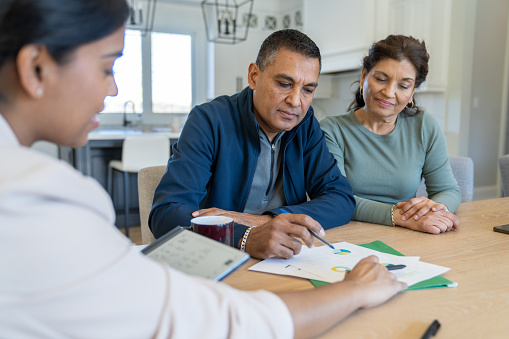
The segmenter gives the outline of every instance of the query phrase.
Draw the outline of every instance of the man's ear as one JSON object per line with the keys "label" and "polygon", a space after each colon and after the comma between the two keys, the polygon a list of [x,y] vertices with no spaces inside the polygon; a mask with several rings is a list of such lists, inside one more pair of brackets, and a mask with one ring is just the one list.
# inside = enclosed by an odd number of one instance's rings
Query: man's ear
{"label": "man's ear", "polygon": [[249,87],[253,90],[255,89],[258,78],[261,72],[260,68],[256,63],[252,63],[249,65],[248,72],[248,81]]}
{"label": "man's ear", "polygon": [[47,62],[51,59],[47,50],[44,46],[32,44],[22,47],[17,56],[16,60],[16,64],[21,86],[30,97],[37,98],[41,98],[44,94],[44,82],[45,74],[47,71],[48,66]]}

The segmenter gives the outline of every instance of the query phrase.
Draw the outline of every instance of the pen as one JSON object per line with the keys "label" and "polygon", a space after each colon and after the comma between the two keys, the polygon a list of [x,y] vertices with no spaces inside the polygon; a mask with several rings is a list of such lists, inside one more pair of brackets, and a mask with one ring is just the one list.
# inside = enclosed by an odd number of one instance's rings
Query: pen
{"label": "pen", "polygon": [[321,242],[326,245],[330,247],[331,249],[335,249],[334,246],[325,239],[320,236],[314,231],[310,229],[308,229],[311,234]]}
{"label": "pen", "polygon": [[388,264],[390,265],[386,265],[386,267],[389,271],[394,270],[402,269],[406,267],[406,265],[398,265]]}
{"label": "pen", "polygon": [[421,339],[428,339],[435,335],[440,327],[440,323],[436,320],[434,320],[427,329],[426,331],[423,335]]}
{"label": "pen", "polygon": [[[335,249],[333,245],[326,240],[320,236],[314,231],[310,229],[308,229],[311,234],[317,239],[324,244],[328,246],[332,249]],[[283,213],[289,213],[289,212],[282,208],[280,208],[280,212]]]}

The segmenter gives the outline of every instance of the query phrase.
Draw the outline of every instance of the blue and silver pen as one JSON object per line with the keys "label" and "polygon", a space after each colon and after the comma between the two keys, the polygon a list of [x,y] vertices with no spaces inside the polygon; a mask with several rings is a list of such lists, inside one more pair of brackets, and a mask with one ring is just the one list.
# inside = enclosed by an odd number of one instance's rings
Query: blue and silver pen
{"label": "blue and silver pen", "polygon": [[[317,239],[324,244],[328,246],[332,249],[335,249],[334,246],[325,239],[320,236],[314,231],[310,229],[308,229],[311,234]],[[289,212],[282,208],[280,208],[280,212],[283,213],[289,213]]]}

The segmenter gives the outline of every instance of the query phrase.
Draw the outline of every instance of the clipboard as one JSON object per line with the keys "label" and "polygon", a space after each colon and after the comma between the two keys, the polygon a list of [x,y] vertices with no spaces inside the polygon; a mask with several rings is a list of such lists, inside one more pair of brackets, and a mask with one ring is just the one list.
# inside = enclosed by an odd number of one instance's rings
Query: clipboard
{"label": "clipboard", "polygon": [[165,263],[174,268],[187,274],[201,277],[217,281],[222,279],[245,262],[251,257],[248,254],[239,250],[181,227],[177,227],[150,245],[144,248],[141,252],[154,260]]}

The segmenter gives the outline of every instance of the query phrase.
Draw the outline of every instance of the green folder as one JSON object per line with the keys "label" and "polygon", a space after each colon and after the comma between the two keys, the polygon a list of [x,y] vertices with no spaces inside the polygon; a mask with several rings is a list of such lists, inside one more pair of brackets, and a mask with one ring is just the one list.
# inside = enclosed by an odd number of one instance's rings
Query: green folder
{"label": "green folder", "polygon": [[[450,287],[454,287],[455,285],[453,282],[441,276],[437,276],[430,279],[417,283],[413,285],[409,286],[407,290],[414,290],[436,288]],[[358,245],[360,246],[381,252],[400,256],[404,256],[404,255],[381,241],[377,240],[370,243]],[[328,282],[310,279],[311,283],[316,287],[328,284]]]}

